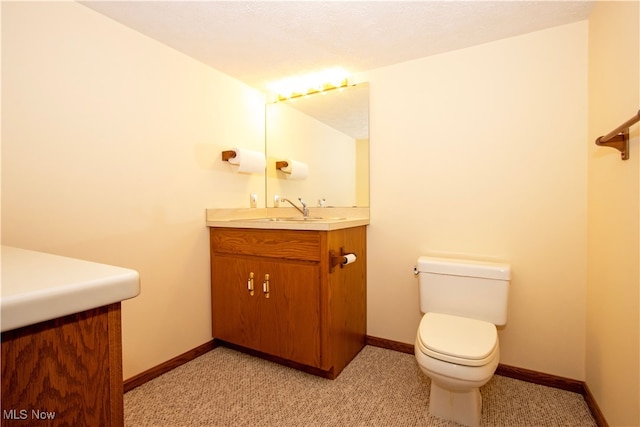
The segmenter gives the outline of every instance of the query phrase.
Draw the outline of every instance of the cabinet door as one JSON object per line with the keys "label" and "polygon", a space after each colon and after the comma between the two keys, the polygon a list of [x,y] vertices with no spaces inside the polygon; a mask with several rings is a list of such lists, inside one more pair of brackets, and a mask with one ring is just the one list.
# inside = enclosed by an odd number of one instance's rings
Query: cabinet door
{"label": "cabinet door", "polygon": [[[213,337],[221,339],[232,343],[250,348],[256,349],[260,346],[259,321],[257,300],[261,292],[262,283],[258,277],[259,273],[256,268],[255,262],[246,259],[217,254],[212,257],[212,327]],[[253,272],[255,290],[252,296],[248,288],[251,275]]]}
{"label": "cabinet door", "polygon": [[[320,334],[320,269],[317,263],[289,261],[274,261],[263,258],[247,258],[216,254],[212,258],[212,323],[213,337],[302,364],[317,367],[321,367]],[[248,281],[252,272],[254,289],[253,296],[248,289]]]}
{"label": "cabinet door", "polygon": [[262,280],[265,274],[269,274],[269,299],[263,292],[258,302],[259,306],[259,318],[261,334],[260,341],[261,351],[296,362],[315,367],[321,367],[320,322],[320,270],[318,264],[289,261],[269,261],[261,263]]}

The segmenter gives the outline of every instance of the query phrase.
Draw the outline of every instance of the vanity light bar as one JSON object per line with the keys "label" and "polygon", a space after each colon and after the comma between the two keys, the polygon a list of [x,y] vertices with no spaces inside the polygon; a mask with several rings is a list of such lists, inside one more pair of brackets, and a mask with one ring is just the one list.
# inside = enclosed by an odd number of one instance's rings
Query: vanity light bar
{"label": "vanity light bar", "polygon": [[283,101],[335,89],[343,88],[349,85],[349,80],[348,73],[340,68],[333,68],[324,71],[303,76],[287,78],[269,85],[269,88],[274,95],[274,102]]}

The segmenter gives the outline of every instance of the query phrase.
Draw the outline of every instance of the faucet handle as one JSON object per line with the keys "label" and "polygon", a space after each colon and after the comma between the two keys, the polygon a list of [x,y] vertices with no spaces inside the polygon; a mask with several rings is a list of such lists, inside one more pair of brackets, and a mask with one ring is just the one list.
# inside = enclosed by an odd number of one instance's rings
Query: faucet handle
{"label": "faucet handle", "polygon": [[304,217],[308,217],[309,215],[309,209],[306,204],[302,199],[300,196],[298,199],[302,205],[303,207],[302,212]]}

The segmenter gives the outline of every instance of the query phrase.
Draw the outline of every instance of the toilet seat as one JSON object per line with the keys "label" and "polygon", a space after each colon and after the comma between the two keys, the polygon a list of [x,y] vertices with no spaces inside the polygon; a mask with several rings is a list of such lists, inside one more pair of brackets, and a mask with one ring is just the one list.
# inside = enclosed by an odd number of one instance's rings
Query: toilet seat
{"label": "toilet seat", "polygon": [[439,360],[465,366],[482,366],[488,364],[495,356],[498,350],[497,341],[497,331],[495,325],[489,322],[439,313],[426,313],[420,323],[417,342],[421,351],[425,354]]}

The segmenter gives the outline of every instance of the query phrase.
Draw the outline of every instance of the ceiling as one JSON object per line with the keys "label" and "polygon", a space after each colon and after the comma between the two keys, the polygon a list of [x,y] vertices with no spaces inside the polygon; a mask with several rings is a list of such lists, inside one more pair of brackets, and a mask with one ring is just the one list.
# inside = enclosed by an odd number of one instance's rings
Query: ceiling
{"label": "ceiling", "polygon": [[577,0],[567,1],[480,1],[474,0],[456,1],[183,1],[87,1],[82,4],[131,28],[192,57],[259,90],[266,90],[268,83],[282,78],[339,66],[352,73],[356,73],[534,31],[587,19],[594,1]]}

